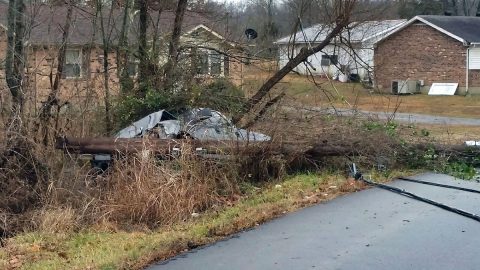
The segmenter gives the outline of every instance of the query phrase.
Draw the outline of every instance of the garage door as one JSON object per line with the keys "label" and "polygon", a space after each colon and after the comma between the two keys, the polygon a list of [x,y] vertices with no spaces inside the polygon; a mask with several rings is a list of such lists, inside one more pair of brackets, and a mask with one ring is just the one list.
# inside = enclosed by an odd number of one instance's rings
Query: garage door
{"label": "garage door", "polygon": [[469,52],[469,69],[474,69],[479,70],[480,68],[480,48],[471,48]]}

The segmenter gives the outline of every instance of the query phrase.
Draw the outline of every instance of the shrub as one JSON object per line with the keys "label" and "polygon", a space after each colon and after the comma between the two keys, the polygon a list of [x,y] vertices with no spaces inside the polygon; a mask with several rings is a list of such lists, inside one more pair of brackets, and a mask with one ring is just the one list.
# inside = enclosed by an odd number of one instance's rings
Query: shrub
{"label": "shrub", "polygon": [[120,101],[117,103],[115,111],[118,121],[118,128],[121,128],[153,112],[164,109],[171,112],[175,112],[188,106],[189,95],[183,92],[173,93],[153,89],[149,89],[144,97],[139,97],[135,95],[128,95],[121,97]]}
{"label": "shrub", "polygon": [[214,109],[223,112],[233,114],[239,111],[241,107],[245,101],[245,97],[243,91],[232,83],[226,79],[218,79],[210,83],[205,86],[197,86],[193,87],[192,94],[192,106],[197,107],[206,107]]}
{"label": "shrub", "polygon": [[191,89],[183,90],[167,91],[149,88],[143,98],[133,94],[127,94],[121,97],[117,103],[115,111],[118,121],[117,129],[123,127],[153,112],[164,109],[172,113],[175,113],[189,107],[208,107],[223,112],[233,114],[237,112],[241,107],[245,99],[243,92],[237,87],[226,79],[218,79],[204,86],[200,85],[194,85]]}

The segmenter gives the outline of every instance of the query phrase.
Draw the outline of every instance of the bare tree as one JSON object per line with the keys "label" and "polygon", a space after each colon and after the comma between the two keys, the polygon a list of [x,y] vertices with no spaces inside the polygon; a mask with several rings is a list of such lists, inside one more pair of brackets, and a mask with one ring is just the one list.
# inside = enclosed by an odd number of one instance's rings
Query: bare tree
{"label": "bare tree", "polygon": [[398,12],[401,17],[406,18],[410,18],[416,15],[443,15],[466,16],[474,16],[478,13],[480,4],[480,0],[402,0],[398,2]]}
{"label": "bare tree", "polygon": [[43,143],[45,146],[48,145],[49,132],[49,122],[52,117],[52,108],[55,106],[60,106],[59,102],[58,97],[60,89],[60,84],[63,74],[64,65],[69,34],[72,21],[72,16],[74,4],[71,0],[68,4],[66,19],[63,29],[62,39],[60,45],[58,52],[57,59],[57,65],[55,74],[53,74],[53,69],[51,69],[49,78],[50,80],[51,89],[47,98],[42,107],[40,114],[40,119],[43,132]]}
{"label": "bare tree", "polygon": [[8,22],[7,39],[7,50],[5,63],[6,81],[12,97],[12,120],[11,124],[13,129],[20,129],[22,124],[22,120],[24,101],[24,93],[23,84],[25,64],[24,44],[25,26],[25,5],[23,0],[9,0],[8,12],[7,17]]}
{"label": "bare tree", "polygon": [[188,4],[188,0],[179,0],[178,3],[175,14],[175,19],[171,36],[171,39],[169,45],[168,59],[164,69],[165,69],[165,79],[166,81],[165,86],[168,90],[168,88],[172,87],[174,74],[178,60],[178,50],[182,28],[183,21],[185,12]]}
{"label": "bare tree", "polygon": [[329,15],[332,28],[326,36],[325,39],[314,47],[310,48],[302,48],[299,53],[288,61],[285,66],[278,71],[263,84],[257,91],[245,104],[242,108],[241,113],[233,118],[233,123],[238,123],[243,117],[254,109],[279,81],[292,71],[297,66],[308,59],[308,57],[319,52],[324,48],[331,43],[333,39],[339,35],[350,23],[352,18],[352,13],[355,7],[357,0],[338,0],[336,1],[325,1],[325,6],[329,6],[330,13]]}
{"label": "bare tree", "polygon": [[139,73],[138,77],[141,85],[139,91],[140,96],[145,96],[148,86],[147,84],[148,80],[148,73],[149,63],[147,43],[148,16],[148,7],[147,0],[137,0],[137,6],[139,9],[139,36],[138,40],[139,68]]}
{"label": "bare tree", "polygon": [[129,30],[129,18],[131,10],[131,4],[132,0],[125,0],[123,10],[122,17],[122,21],[119,38],[118,42],[118,46],[116,46],[116,58],[118,70],[117,69],[117,74],[119,78],[123,78],[126,76],[128,76],[126,67],[127,61],[128,48],[128,43],[127,34]]}
{"label": "bare tree", "polygon": [[100,14],[100,28],[102,37],[103,53],[103,76],[104,92],[105,116],[106,132],[108,133],[112,132],[111,107],[111,98],[109,82],[110,78],[110,74],[108,57],[110,50],[111,46],[111,35],[113,30],[112,19],[113,13],[115,8],[114,3],[110,4],[110,7],[107,18],[104,18],[104,6],[105,4],[101,1],[97,1],[97,13]]}

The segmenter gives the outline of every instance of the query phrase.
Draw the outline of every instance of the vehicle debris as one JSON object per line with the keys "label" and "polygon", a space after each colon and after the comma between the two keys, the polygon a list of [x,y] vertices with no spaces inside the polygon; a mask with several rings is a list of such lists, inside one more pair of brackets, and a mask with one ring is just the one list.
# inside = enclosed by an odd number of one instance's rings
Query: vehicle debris
{"label": "vehicle debris", "polygon": [[235,127],[232,123],[226,116],[219,112],[208,108],[196,108],[188,110],[176,117],[164,110],[152,113],[126,127],[118,132],[115,136],[117,138],[137,138],[150,137],[162,139],[172,139],[191,138],[201,140],[229,140],[252,141],[270,141],[271,137],[261,133],[253,132]]}
{"label": "vehicle debris", "polygon": [[188,147],[198,155],[211,158],[222,158],[229,154],[232,149],[252,144],[271,141],[271,136],[235,127],[227,117],[220,112],[207,108],[194,108],[184,112],[177,117],[165,110],[161,110],[150,114],[122,129],[112,138],[78,138],[66,137],[58,139],[56,147],[74,153],[92,155],[91,166],[105,170],[110,165],[113,155],[120,153],[126,153],[141,152],[146,154],[145,150],[157,157],[165,159],[179,156],[183,148]]}

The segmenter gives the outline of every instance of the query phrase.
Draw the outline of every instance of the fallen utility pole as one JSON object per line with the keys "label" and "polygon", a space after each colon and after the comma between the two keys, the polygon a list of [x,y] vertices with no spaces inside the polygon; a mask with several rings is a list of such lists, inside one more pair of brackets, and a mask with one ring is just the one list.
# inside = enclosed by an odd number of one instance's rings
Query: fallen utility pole
{"label": "fallen utility pole", "polygon": [[[235,140],[212,140],[178,139],[138,138],[82,138],[64,137],[57,139],[56,148],[72,153],[83,154],[129,154],[141,152],[146,150],[158,156],[169,155],[180,150],[185,150],[190,149],[204,153],[221,154],[244,153],[262,151],[267,152],[272,155],[280,154],[286,157],[297,158],[302,158],[313,161],[320,161],[323,157],[344,156],[358,156],[364,154],[350,147],[320,143],[301,146],[300,142],[283,142],[279,144],[275,141],[262,142]],[[453,158],[461,158],[476,157],[480,156],[480,147],[475,147],[464,145],[433,145],[414,144],[405,146],[398,151],[401,158],[401,151],[408,153],[414,151],[419,154],[426,153]]]}
{"label": "fallen utility pole", "polygon": [[274,141],[262,142],[235,140],[222,141],[216,140],[175,139],[141,138],[84,138],[62,137],[57,139],[56,144],[56,148],[70,153],[83,154],[130,154],[140,152],[147,150],[157,155],[169,155],[178,150],[189,148],[197,151],[201,150],[209,153],[224,154],[253,151],[269,151],[270,154],[280,154],[291,157],[296,157],[300,156],[314,160],[320,157],[353,155],[355,153],[344,147],[336,146],[332,146],[325,144],[319,144],[309,148],[305,151],[299,150],[299,145],[296,143],[285,143],[279,144]]}
{"label": "fallen utility pole", "polygon": [[168,139],[146,138],[79,138],[64,137],[56,139],[56,149],[62,149],[67,152],[79,154],[129,154],[136,153],[148,150],[156,155],[169,155],[180,149],[190,149],[198,151],[203,151],[221,154],[227,154],[239,149],[248,147],[258,143],[235,141],[202,141],[190,139]]}

